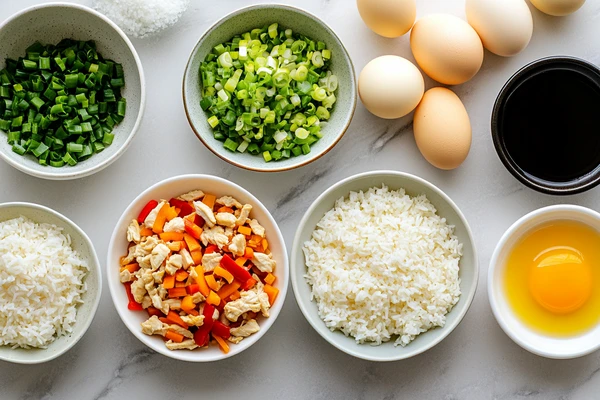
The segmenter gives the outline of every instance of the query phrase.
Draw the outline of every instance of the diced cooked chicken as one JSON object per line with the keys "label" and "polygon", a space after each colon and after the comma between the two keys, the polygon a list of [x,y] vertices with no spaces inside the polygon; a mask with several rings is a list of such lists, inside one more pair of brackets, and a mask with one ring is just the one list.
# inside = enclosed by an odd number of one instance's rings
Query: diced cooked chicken
{"label": "diced cooked chicken", "polygon": [[[224,310],[225,315],[230,321],[235,322],[243,314],[250,311],[255,312],[261,311],[261,305],[259,295],[256,291],[242,291],[239,299],[229,302],[225,305]],[[267,298],[268,301],[268,295]]]}
{"label": "diced cooked chicken", "polygon": [[163,336],[168,329],[168,325],[160,321],[156,315],[154,315],[147,320],[141,323],[142,333],[149,335],[153,335],[157,334]]}
{"label": "diced cooked chicken", "polygon": [[179,217],[176,217],[171,220],[166,222],[163,228],[164,233],[165,232],[184,232],[185,228],[185,224],[183,218]]}
{"label": "diced cooked chicken", "polygon": [[[252,262],[260,271],[269,273],[273,271],[277,263],[269,255],[262,253],[254,252]],[[231,246],[230,249],[231,251]]]}
{"label": "diced cooked chicken", "polygon": [[249,319],[251,320],[244,321],[239,327],[235,328],[230,328],[231,335],[239,337],[247,337],[259,331],[260,327],[255,319]]}
{"label": "diced cooked chicken", "polygon": [[241,234],[236,234],[238,235],[234,236],[231,242],[228,247],[230,252],[239,257],[241,257],[244,255],[246,247],[246,241],[245,236]]}
{"label": "diced cooked chicken", "polygon": [[185,316],[181,316],[181,318],[187,325],[191,326],[195,326],[199,327],[199,326],[203,325],[204,317],[203,315],[193,316],[195,315],[187,315]]}
{"label": "diced cooked chicken", "polygon": [[168,305],[163,304],[163,300],[159,294],[158,295],[158,291],[151,296],[152,305],[156,308],[160,310],[166,315],[169,311]]}
{"label": "diced cooked chicken", "polygon": [[204,246],[207,246],[209,243],[217,245],[220,249],[229,243],[229,239],[224,233],[224,229],[220,226],[215,226],[212,228],[204,230],[201,235],[201,240]]}
{"label": "diced cooked chicken", "polygon": [[124,269],[124,270],[120,272],[120,282],[123,283],[131,282],[134,278],[130,271],[126,269]]}
{"label": "diced cooked chicken", "polygon": [[141,269],[150,269],[151,267],[151,254],[148,254],[142,257],[137,257],[136,260]]}
{"label": "diced cooked chicken", "polygon": [[144,295],[147,293],[144,283],[142,279],[136,279],[131,285],[131,291],[134,298],[136,302],[141,303],[143,300]]}
{"label": "diced cooked chicken", "polygon": [[141,304],[142,306],[142,308],[146,309],[151,306],[152,306],[152,300],[150,296],[146,295],[143,299]]}
{"label": "diced cooked chicken", "polygon": [[121,260],[121,265],[126,265],[131,263],[138,257],[142,257],[150,253],[150,251],[146,251],[141,244],[137,244],[128,248],[128,255]]}
{"label": "diced cooked chicken", "polygon": [[199,200],[205,196],[205,193],[201,190],[193,190],[189,192],[188,192],[177,197],[178,200],[186,201],[186,202]]}
{"label": "diced cooked chicken", "polygon": [[157,271],[152,273],[153,278],[155,283],[158,284],[162,283],[165,274],[165,270],[163,269],[161,269]]}
{"label": "diced cooked chicken", "polygon": [[263,237],[265,237],[265,231],[264,227],[261,226],[256,219],[252,219],[249,223],[251,229],[254,234]]}
{"label": "diced cooked chicken", "polygon": [[233,228],[236,224],[236,217],[231,213],[225,212],[221,212],[216,214],[216,220],[217,224],[222,226],[227,227]]}
{"label": "diced cooked chicken", "polygon": [[236,221],[236,225],[240,226],[244,225],[248,219],[249,216],[252,209],[252,207],[250,204],[246,204],[242,207],[241,212]]}
{"label": "diced cooked chicken", "polygon": [[242,208],[242,204],[240,203],[234,198],[230,196],[222,196],[216,200],[216,203],[227,207],[234,208],[232,207],[238,208]]}
{"label": "diced cooked chicken", "polygon": [[180,310],[181,308],[181,300],[177,299],[168,299],[163,301],[163,306],[164,304],[168,305],[170,311],[171,310]]}
{"label": "diced cooked chicken", "polygon": [[177,270],[182,268],[183,266],[183,257],[179,254],[172,254],[168,259],[166,263],[165,270],[169,275],[174,275],[177,271]]}
{"label": "diced cooked chicken", "polygon": [[256,274],[252,274],[253,279],[257,282],[252,290],[256,292],[258,296],[261,307],[261,314],[265,317],[269,317],[269,310],[271,306],[268,295],[264,291],[264,285],[260,279]]}
{"label": "diced cooked chicken", "polygon": [[133,219],[127,229],[127,238],[128,242],[132,242],[139,243],[141,239],[140,231],[140,227],[138,221],[134,219]]}
{"label": "diced cooked chicken", "polygon": [[151,262],[151,266],[152,270],[157,270],[167,258],[169,256],[170,250],[164,243],[160,243],[152,250],[152,254],[150,262]]}
{"label": "diced cooked chicken", "polygon": [[196,212],[199,216],[203,218],[205,222],[209,227],[213,227],[216,223],[216,219],[212,210],[212,209],[205,204],[201,202],[196,201],[193,203]]}
{"label": "diced cooked chicken", "polygon": [[189,340],[185,340],[179,343],[170,340],[164,343],[169,350],[193,350],[197,348],[198,347],[195,342],[194,340],[190,339]]}
{"label": "diced cooked chicken", "polygon": [[223,313],[219,317],[219,321],[225,325],[228,326],[230,325],[230,322]]}
{"label": "diced cooked chicken", "polygon": [[227,237],[229,242],[233,238],[234,234],[233,228],[230,227],[226,227],[224,230],[224,233]]}
{"label": "diced cooked chicken", "polygon": [[223,257],[220,253],[216,252],[212,253],[204,254],[202,258],[202,265],[205,272],[209,272],[214,270],[220,263]]}
{"label": "diced cooked chicken", "polygon": [[240,343],[240,342],[245,338],[241,337],[230,336],[228,339],[229,342],[236,344]]}
{"label": "diced cooked chicken", "polygon": [[199,292],[196,293],[192,295],[192,300],[194,304],[197,304],[205,301],[206,299],[204,295],[203,295]]}
{"label": "diced cooked chicken", "polygon": [[166,203],[166,201],[161,201],[155,208],[151,210],[144,221],[144,226],[150,228],[154,227],[153,226],[159,211]]}
{"label": "diced cooked chicken", "polygon": [[167,289],[166,289],[161,285],[160,285],[157,290],[158,295],[161,299],[165,299],[168,297],[168,293]]}
{"label": "diced cooked chicken", "polygon": [[163,243],[157,236],[146,236],[148,237],[144,237],[139,246],[144,250],[146,254],[150,254],[152,251],[158,244]]}
{"label": "diced cooked chicken", "polygon": [[179,252],[182,259],[182,264],[184,268],[186,270],[193,266],[194,266],[194,261],[191,255],[187,249],[183,249]]}

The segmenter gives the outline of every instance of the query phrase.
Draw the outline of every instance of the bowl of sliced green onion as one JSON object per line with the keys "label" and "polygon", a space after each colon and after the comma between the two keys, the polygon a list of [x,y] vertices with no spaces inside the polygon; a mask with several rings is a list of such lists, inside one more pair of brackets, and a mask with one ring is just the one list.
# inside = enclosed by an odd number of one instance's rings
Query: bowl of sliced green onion
{"label": "bowl of sliced green onion", "polygon": [[192,52],[185,70],[183,82],[183,98],[186,114],[191,127],[203,144],[217,156],[239,167],[262,172],[272,172],[288,170],[305,165],[321,157],[334,147],[350,125],[357,101],[355,72],[350,56],[339,38],[327,24],[308,12],[288,5],[260,4],[236,10],[213,25],[200,39]]}
{"label": "bowl of sliced green onion", "polygon": [[121,29],[103,15],[87,7],[69,3],[49,3],[28,8],[12,16],[0,25],[0,155],[7,163],[28,174],[47,179],[62,180],[79,178],[93,174],[108,166],[124,153],[137,131],[144,111],[145,97],[144,77],[140,60],[133,46]]}

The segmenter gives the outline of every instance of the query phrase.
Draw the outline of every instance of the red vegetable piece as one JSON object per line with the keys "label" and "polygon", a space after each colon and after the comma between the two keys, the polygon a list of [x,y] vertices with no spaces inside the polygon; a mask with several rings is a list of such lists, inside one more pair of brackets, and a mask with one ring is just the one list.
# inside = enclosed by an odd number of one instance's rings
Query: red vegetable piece
{"label": "red vegetable piece", "polygon": [[171,205],[180,209],[180,216],[186,216],[194,212],[194,210],[192,206],[187,202],[174,198],[172,198],[169,202]]}
{"label": "red vegetable piece", "polygon": [[207,345],[209,340],[209,335],[214,323],[213,316],[215,308],[211,305],[205,302],[203,312],[204,318],[204,322],[202,326],[194,333],[194,338],[195,342],[199,347],[203,347]]}
{"label": "red vegetable piece", "polygon": [[197,214],[196,213],[194,222],[197,226],[202,227],[204,226],[205,222],[203,218]]}
{"label": "red vegetable piece", "polygon": [[185,231],[190,235],[196,239],[200,240],[200,235],[201,237],[202,230],[199,226],[192,222],[187,219],[184,219],[184,221]]}
{"label": "red vegetable piece", "polygon": [[206,249],[204,254],[210,254],[216,252],[218,252],[218,246],[216,245],[210,244],[212,245],[208,245]]}
{"label": "red vegetable piece", "polygon": [[134,311],[139,311],[143,310],[143,308],[140,304],[136,302],[134,297],[131,291],[131,283],[125,283],[124,286],[125,286],[128,299],[128,309]]}
{"label": "red vegetable piece", "polygon": [[186,287],[188,295],[192,295],[199,292],[200,290],[200,288],[198,284],[191,284]]}
{"label": "red vegetable piece", "polygon": [[237,264],[232,258],[227,255],[224,255],[220,262],[221,266],[232,274],[238,281],[242,282],[246,282],[252,278],[249,272],[245,269]]}
{"label": "red vegetable piece", "polygon": [[230,336],[230,328],[219,321],[214,321],[214,323],[212,329],[212,333],[217,336],[221,337],[224,339],[228,339]]}
{"label": "red vegetable piece", "polygon": [[157,206],[158,206],[158,202],[155,200],[150,200],[144,207],[140,213],[138,217],[138,223],[142,224],[145,220],[150,212]]}
{"label": "red vegetable piece", "polygon": [[254,278],[250,277],[244,284],[241,285],[240,289],[244,290],[248,290],[252,288],[257,282]]}

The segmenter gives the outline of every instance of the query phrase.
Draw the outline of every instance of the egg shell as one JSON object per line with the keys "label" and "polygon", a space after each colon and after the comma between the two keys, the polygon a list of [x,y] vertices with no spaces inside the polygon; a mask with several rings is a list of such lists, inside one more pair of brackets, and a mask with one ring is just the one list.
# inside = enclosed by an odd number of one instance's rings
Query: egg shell
{"label": "egg shell", "polygon": [[405,34],[410,30],[414,23],[416,18],[416,0],[357,0],[357,5],[360,16],[368,27],[376,33],[384,37],[393,38],[401,36]]}
{"label": "egg shell", "polygon": [[377,58],[368,63],[362,70],[358,80],[358,91],[362,102],[367,109],[376,116],[386,119],[393,119],[402,117],[410,113],[420,102],[424,92],[424,80],[422,74],[414,64],[402,57],[391,55],[385,55]]}
{"label": "egg shell", "polygon": [[413,129],[416,143],[424,158],[435,167],[445,170],[454,169],[461,165],[466,158],[470,150],[472,135],[470,120],[467,112],[463,104],[456,94],[447,88],[436,87],[429,90],[425,93],[421,102],[415,111]]}
{"label": "egg shell", "polygon": [[479,35],[484,47],[494,54],[507,57],[516,55],[528,46],[533,33],[533,21],[531,12],[524,0],[466,0],[466,13],[468,22]]}
{"label": "egg shell", "polygon": [[532,4],[539,10],[549,15],[556,16],[565,16],[575,12],[585,3],[585,0],[530,0]]}
{"label": "egg shell", "polygon": [[432,14],[424,17],[417,21],[412,30],[410,40],[411,50],[419,66],[431,78],[441,83],[451,85],[461,84],[471,79],[480,70],[483,60],[484,52],[482,43],[476,31],[465,21],[455,16],[446,14]]}

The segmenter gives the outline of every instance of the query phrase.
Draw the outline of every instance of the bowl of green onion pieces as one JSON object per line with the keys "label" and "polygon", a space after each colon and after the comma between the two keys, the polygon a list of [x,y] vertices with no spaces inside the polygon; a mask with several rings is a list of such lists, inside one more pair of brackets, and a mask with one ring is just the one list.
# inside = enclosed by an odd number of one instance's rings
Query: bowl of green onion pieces
{"label": "bowl of green onion pieces", "polygon": [[62,180],[79,178],[93,174],[108,166],[124,153],[136,133],[143,114],[145,99],[144,77],[140,60],[131,42],[118,27],[103,15],[87,7],[69,3],[49,3],[28,8],[12,16],[0,25],[0,155],[6,162],[25,173],[45,179]]}
{"label": "bowl of green onion pieces", "polygon": [[213,25],[200,39],[191,54],[184,74],[183,85],[184,106],[189,123],[198,138],[217,156],[239,167],[260,172],[272,172],[288,170],[305,165],[321,157],[334,147],[350,125],[357,101],[355,71],[349,55],[339,38],[327,24],[308,12],[291,6],[274,4],[260,4],[236,10]]}

